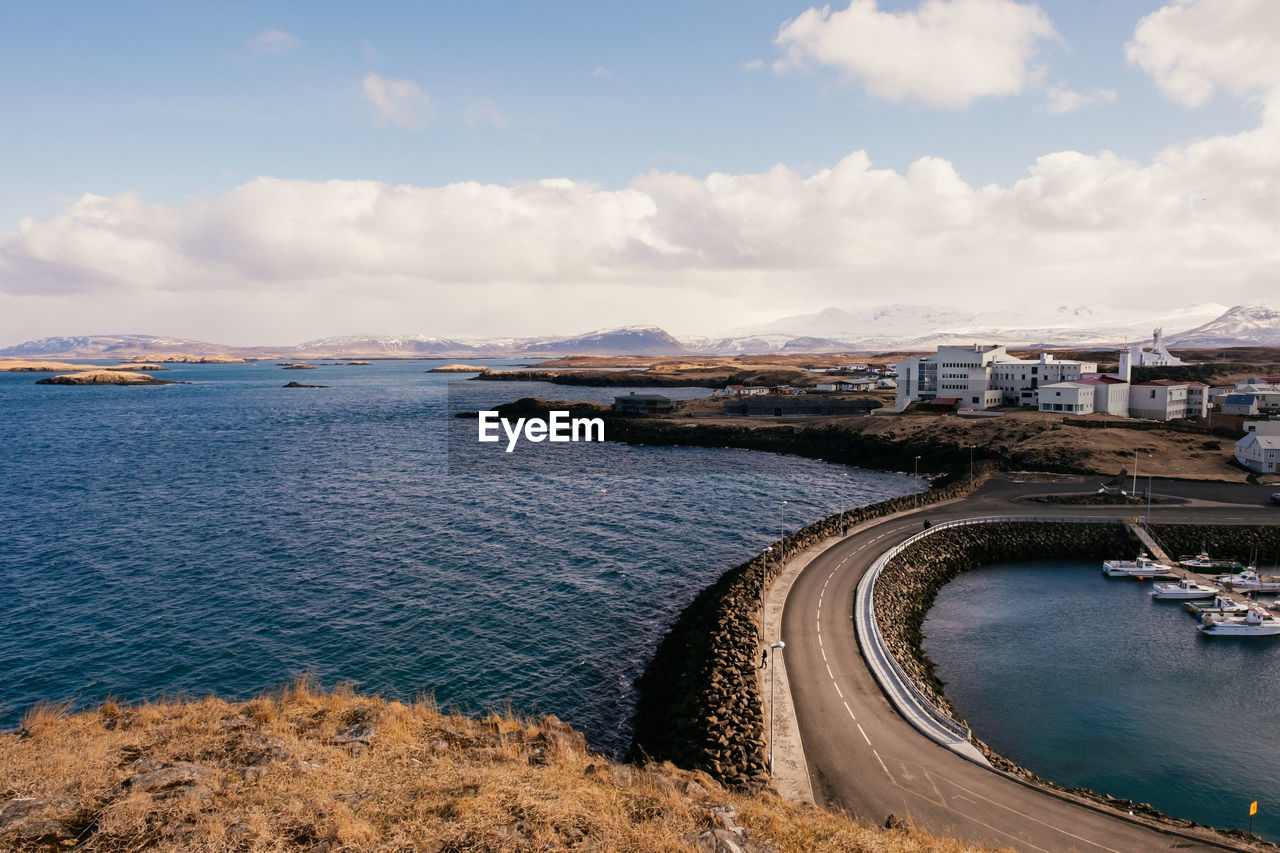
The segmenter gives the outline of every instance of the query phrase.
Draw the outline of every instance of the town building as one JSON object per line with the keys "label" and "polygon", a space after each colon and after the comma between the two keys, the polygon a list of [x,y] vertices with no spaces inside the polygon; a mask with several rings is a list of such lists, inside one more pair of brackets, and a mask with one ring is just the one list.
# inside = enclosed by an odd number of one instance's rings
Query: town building
{"label": "town building", "polygon": [[1116,377],[1095,375],[1086,378],[1040,386],[1038,393],[1039,412],[1059,412],[1081,414],[1106,414],[1121,417],[1129,417],[1130,384]]}
{"label": "town building", "polygon": [[1171,354],[1164,345],[1162,328],[1154,328],[1151,348],[1149,349],[1139,343],[1132,344],[1128,349],[1129,359],[1133,366],[1147,367],[1152,366],[1180,366],[1186,363]]}
{"label": "town building", "polygon": [[[1207,387],[1200,383],[1181,382],[1174,380],[1152,380],[1132,385],[1129,397],[1129,413],[1131,417],[1162,421],[1189,418],[1204,418],[1207,413]],[[1197,386],[1198,393],[1194,395],[1189,394],[1192,385]],[[1194,397],[1196,408],[1190,407]]]}
{"label": "town building", "polygon": [[1019,359],[1009,355],[1004,345],[974,345],[970,347],[939,347],[936,355],[912,358],[896,363],[898,410],[911,401],[955,400],[961,406],[980,410],[1002,405],[1037,406],[1039,386],[1080,379],[1098,369],[1096,363],[1071,360],[1059,360],[1050,354],[1043,354],[1036,360]]}
{"label": "town building", "polygon": [[713,392],[713,396],[728,397],[735,397],[759,395],[763,395],[768,393],[769,389],[765,387],[748,386],[733,384],[727,386],[723,389],[718,389]]}
{"label": "town building", "polygon": [[666,413],[674,411],[676,407],[674,402],[666,396],[654,394],[639,394],[632,392],[627,395],[615,396],[613,408],[617,413],[646,415]]}
{"label": "town building", "polygon": [[1261,421],[1245,423],[1247,434],[1236,442],[1234,451],[1237,461],[1247,469],[1261,473],[1276,473],[1280,468],[1280,421]]}

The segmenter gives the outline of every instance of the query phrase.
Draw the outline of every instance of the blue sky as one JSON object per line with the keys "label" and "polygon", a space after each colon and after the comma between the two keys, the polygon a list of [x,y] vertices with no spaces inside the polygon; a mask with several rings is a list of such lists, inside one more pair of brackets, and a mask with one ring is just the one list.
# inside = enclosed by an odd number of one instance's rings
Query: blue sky
{"label": "blue sky", "polygon": [[[0,36],[0,62],[10,83],[0,93],[0,343],[52,334],[148,331],[248,344],[358,331],[460,335],[556,333],[629,323],[657,323],[680,333],[707,332],[832,305],[970,303],[996,310],[1021,283],[1033,283],[1069,302],[1182,302],[1250,300],[1259,288],[1276,290],[1276,224],[1258,216],[1277,195],[1270,148],[1280,116],[1268,106],[1280,91],[1280,5],[1264,0],[1064,2],[852,0],[827,8],[788,2],[612,3],[228,3],[10,4]],[[1198,192],[1221,206],[1190,218],[1174,209]],[[271,322],[253,315],[289,306],[292,319]],[[1255,52],[1222,49],[1245,37]]]}

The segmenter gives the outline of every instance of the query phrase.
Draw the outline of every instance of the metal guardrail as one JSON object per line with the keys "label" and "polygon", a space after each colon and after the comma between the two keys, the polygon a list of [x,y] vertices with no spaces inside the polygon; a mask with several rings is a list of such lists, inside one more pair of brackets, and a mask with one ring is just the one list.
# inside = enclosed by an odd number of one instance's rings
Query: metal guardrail
{"label": "metal guardrail", "polygon": [[986,516],[974,518],[939,522],[912,536],[881,554],[859,582],[855,599],[855,630],[874,676],[899,712],[917,729],[936,742],[973,759],[972,730],[934,703],[913,682],[887,647],[875,615],[874,590],[880,574],[889,561],[922,540],[942,530],[972,525],[1011,522],[1023,523],[1030,522],[1118,524],[1124,521],[1114,517],[1081,516],[1077,517],[1049,516]]}

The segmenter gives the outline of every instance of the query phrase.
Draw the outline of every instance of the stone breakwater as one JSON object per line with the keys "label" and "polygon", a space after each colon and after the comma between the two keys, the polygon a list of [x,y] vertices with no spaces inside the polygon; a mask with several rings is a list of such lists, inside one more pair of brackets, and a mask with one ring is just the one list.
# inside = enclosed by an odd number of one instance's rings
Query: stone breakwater
{"label": "stone breakwater", "polygon": [[1232,559],[1248,564],[1251,558],[1256,559],[1258,571],[1262,574],[1280,574],[1280,570],[1274,568],[1280,561],[1280,526],[1221,525],[1153,524],[1150,529],[1171,558],[1176,559],[1206,550],[1213,558]]}
{"label": "stone breakwater", "polygon": [[[760,624],[762,584],[770,584],[780,571],[779,561],[761,554],[729,570],[697,596],[666,633],[648,667],[637,681],[638,694],[631,758],[635,760],[666,760],[685,768],[703,770],[725,785],[752,790],[768,785],[764,712],[756,677],[761,648]],[[813,523],[773,545],[773,553],[791,555],[846,531],[859,524],[923,505],[960,497],[969,492],[967,477],[918,496],[890,499]],[[992,470],[983,464],[975,472],[974,486],[983,483]]]}

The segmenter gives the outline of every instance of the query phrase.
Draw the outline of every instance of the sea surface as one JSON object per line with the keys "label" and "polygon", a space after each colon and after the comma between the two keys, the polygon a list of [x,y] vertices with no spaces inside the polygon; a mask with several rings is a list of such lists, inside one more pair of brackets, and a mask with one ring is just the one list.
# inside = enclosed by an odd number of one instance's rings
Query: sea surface
{"label": "sea surface", "polygon": [[[528,396],[603,401],[631,390],[680,398],[706,395],[706,389],[607,389],[470,381],[456,375],[426,373],[441,361],[413,360],[286,371],[276,364],[174,365],[158,377],[190,383],[157,387],[36,386],[37,374],[0,374],[0,728],[13,728],[34,702],[70,700],[82,707],[112,697],[125,701],[166,696],[252,697],[308,672],[326,687],[349,680],[361,691],[406,699],[431,694],[441,705],[476,712],[509,706],[523,713],[554,713],[585,731],[593,748],[618,756],[629,745],[634,684],[667,627],[701,588],[781,535],[833,512],[920,490],[922,480],[897,474],[863,471],[795,457],[735,450],[590,444],[480,445],[474,421],[449,416]],[[289,380],[327,388],[284,389]]]}
{"label": "sea surface", "polygon": [[1253,831],[1275,842],[1280,839],[1280,638],[1200,637],[1194,618],[1177,603],[1151,601],[1149,582],[1104,578],[1096,562],[1048,560],[998,563],[963,573],[942,589],[923,626],[925,650],[935,663],[949,699],[979,737],[1000,753],[1052,781],[1146,803],[1172,815],[1223,828],[1248,828],[1250,803],[1260,803]]}

